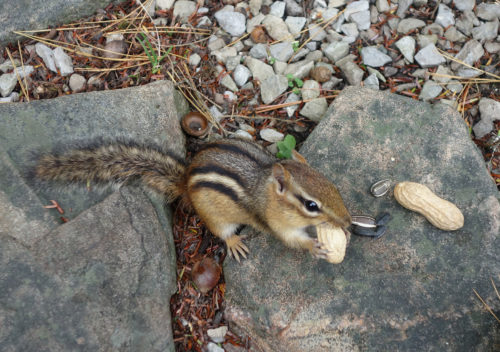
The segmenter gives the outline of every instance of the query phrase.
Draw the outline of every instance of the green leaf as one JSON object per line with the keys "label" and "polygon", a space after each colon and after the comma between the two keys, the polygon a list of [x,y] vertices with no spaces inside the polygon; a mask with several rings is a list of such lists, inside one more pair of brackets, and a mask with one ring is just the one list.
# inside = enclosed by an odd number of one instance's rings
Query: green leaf
{"label": "green leaf", "polygon": [[295,78],[295,82],[298,88],[301,88],[302,87],[304,83],[301,79],[297,78]]}
{"label": "green leaf", "polygon": [[278,151],[277,156],[278,158],[283,159],[291,159],[292,157],[292,151],[295,147],[296,146],[296,142],[295,138],[291,135],[287,135],[283,140],[284,141],[277,142]]}

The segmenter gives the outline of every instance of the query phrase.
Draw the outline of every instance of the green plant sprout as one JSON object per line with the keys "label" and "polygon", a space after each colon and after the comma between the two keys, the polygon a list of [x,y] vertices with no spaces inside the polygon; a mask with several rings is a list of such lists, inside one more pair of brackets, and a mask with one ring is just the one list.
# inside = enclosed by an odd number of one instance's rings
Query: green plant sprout
{"label": "green plant sprout", "polygon": [[300,79],[293,76],[293,74],[287,74],[288,84],[291,89],[292,87],[292,92],[298,95],[300,95],[300,89],[303,85],[303,81]]}
{"label": "green plant sprout", "polygon": [[292,44],[292,48],[294,52],[298,52],[297,51],[299,48],[299,43],[298,41],[294,41]]}
{"label": "green plant sprout", "polygon": [[[157,53],[153,48],[150,42],[144,33],[141,33],[136,37],[139,42],[143,48],[152,66],[152,74],[156,74],[160,72],[160,64],[163,59],[169,54],[173,47],[169,47],[167,51],[163,55],[159,57]],[[142,38],[140,37],[142,34]]]}
{"label": "green plant sprout", "polygon": [[296,146],[296,142],[295,138],[291,135],[286,135],[282,142],[281,141],[277,142],[278,152],[276,156],[281,159],[291,159],[292,157],[292,151],[295,147]]}
{"label": "green plant sprout", "polygon": [[269,64],[272,65],[276,62],[276,58],[272,57],[271,56],[268,60]]}

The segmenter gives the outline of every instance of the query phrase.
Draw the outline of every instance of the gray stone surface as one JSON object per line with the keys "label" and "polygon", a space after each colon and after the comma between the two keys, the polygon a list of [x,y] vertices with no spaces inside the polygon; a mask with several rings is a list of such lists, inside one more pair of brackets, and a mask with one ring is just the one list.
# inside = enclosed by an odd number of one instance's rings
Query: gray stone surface
{"label": "gray stone surface", "polygon": [[168,239],[152,205],[141,191],[125,189],[110,196],[72,221],[48,232],[42,227],[35,227],[30,237],[27,241],[21,241],[8,231],[0,233],[0,262],[1,268],[0,291],[0,310],[2,317],[2,333],[0,337],[0,349],[4,351],[68,351],[72,350],[93,351],[122,350],[174,351],[169,308],[169,298],[176,291],[175,276],[175,252],[172,239]]}
{"label": "gray stone surface", "polygon": [[[262,234],[252,235],[245,240],[250,250],[248,259],[239,264],[232,260],[225,260],[227,317],[233,325],[250,334],[252,342],[263,351],[290,351],[428,351],[435,350],[458,351],[494,351],[500,343],[497,322],[484,308],[471,289],[475,289],[488,302],[498,302],[490,278],[498,284],[500,269],[498,265],[500,218],[500,208],[497,189],[485,167],[482,156],[470,139],[468,131],[459,114],[443,105],[430,105],[392,94],[347,86],[334,102],[327,115],[309,137],[300,150],[310,163],[336,183],[348,207],[353,214],[377,214],[386,210],[394,216],[388,231],[380,240],[352,236],[344,262],[338,265],[312,259],[308,253],[287,248],[271,236]],[[447,232],[436,229],[421,216],[398,205],[390,193],[380,199],[368,195],[372,182],[389,177],[393,183],[409,180],[426,184],[439,195],[455,203],[465,214],[465,226],[456,232]]]}
{"label": "gray stone surface", "polygon": [[118,3],[122,0],[90,0],[86,1],[76,0],[32,0],[28,1],[8,0],[0,1],[0,35],[0,47],[10,42],[14,42],[23,37],[14,34],[12,31],[43,29],[61,23],[67,23],[91,15],[97,10],[106,6],[110,3]]}
{"label": "gray stone surface", "polygon": [[[180,156],[184,155],[184,138],[177,119],[186,112],[187,104],[169,82],[160,82],[136,88],[74,95],[22,104],[5,104],[0,106],[0,312],[2,323],[0,338],[0,351],[68,351],[72,350],[95,351],[175,351],[172,339],[169,300],[175,290],[175,251],[170,230],[172,226],[169,213],[159,199],[148,199],[142,190],[131,186],[116,192],[78,189],[63,186],[36,188],[30,179],[25,178],[33,164],[33,153],[48,152],[55,146],[98,136],[112,137],[116,136],[167,143],[172,151]],[[63,216],[71,220],[63,225],[56,209],[43,209],[54,198],[65,211]]]}

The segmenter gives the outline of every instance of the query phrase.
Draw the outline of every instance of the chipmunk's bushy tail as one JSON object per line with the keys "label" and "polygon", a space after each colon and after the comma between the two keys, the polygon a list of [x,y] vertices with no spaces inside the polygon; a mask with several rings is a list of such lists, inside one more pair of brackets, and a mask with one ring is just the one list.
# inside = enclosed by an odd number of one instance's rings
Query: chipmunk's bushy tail
{"label": "chipmunk's bushy tail", "polygon": [[164,197],[168,203],[181,196],[184,191],[184,176],[186,167],[183,160],[157,147],[126,141],[116,141],[112,142],[101,142],[92,146],[75,148],[62,153],[41,155],[34,170],[34,176],[40,180],[74,184],[121,185],[133,180],[138,180],[146,186]]}

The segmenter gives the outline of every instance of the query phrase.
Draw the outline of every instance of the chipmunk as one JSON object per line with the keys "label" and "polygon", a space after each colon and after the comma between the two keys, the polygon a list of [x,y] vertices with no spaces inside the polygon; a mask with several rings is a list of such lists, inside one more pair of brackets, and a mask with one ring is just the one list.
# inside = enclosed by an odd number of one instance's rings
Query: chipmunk
{"label": "chipmunk", "polygon": [[238,139],[224,139],[203,146],[194,156],[189,164],[169,152],[154,146],[125,141],[101,142],[93,146],[78,148],[59,154],[45,154],[40,157],[34,171],[37,178],[42,180],[86,184],[90,183],[122,185],[133,179],[137,179],[150,189],[159,194],[169,203],[180,197],[189,202],[212,233],[225,241],[229,254],[239,261],[239,255],[246,257],[249,250],[235,231],[242,225],[249,225],[259,230],[273,234],[290,247],[308,249],[316,258],[323,258],[327,255],[316,239],[309,236],[310,228],[326,221],[345,230],[351,223],[351,218],[336,187],[325,177],[308,165],[306,161],[298,152],[294,151],[292,160],[279,160],[257,143]]}

